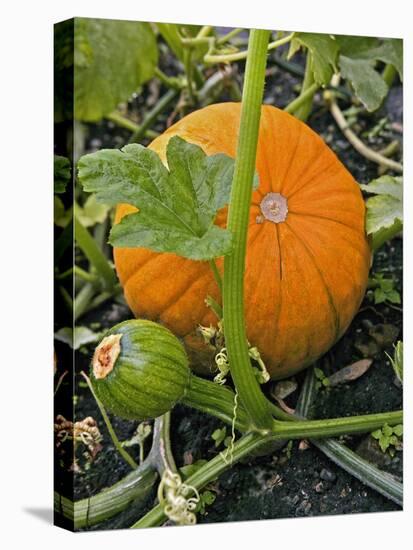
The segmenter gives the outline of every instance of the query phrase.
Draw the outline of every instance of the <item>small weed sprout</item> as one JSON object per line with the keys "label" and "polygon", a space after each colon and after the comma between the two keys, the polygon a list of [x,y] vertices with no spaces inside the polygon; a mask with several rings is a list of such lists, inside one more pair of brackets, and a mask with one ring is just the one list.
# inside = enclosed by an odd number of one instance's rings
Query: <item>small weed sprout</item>
{"label": "small weed sprout", "polygon": [[318,390],[322,388],[328,387],[330,384],[330,382],[328,378],[320,368],[314,368],[314,373],[316,380],[316,389]]}
{"label": "small weed sprout", "polygon": [[382,428],[374,431],[371,434],[372,437],[377,440],[380,448],[383,453],[387,452],[392,458],[395,454],[396,450],[402,450],[402,442],[403,428],[402,423],[392,427],[385,423]]}
{"label": "small weed sprout", "polygon": [[399,292],[395,288],[395,282],[393,278],[384,278],[384,274],[378,273],[373,276],[369,281],[369,286],[374,290],[371,295],[376,305],[386,302],[397,304],[401,304],[401,300]]}

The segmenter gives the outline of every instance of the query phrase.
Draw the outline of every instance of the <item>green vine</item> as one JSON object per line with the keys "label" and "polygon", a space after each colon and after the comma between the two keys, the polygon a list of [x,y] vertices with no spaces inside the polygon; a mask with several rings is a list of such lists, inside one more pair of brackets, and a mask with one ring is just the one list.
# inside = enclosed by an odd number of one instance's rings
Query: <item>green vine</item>
{"label": "green vine", "polygon": [[272,424],[272,419],[265,396],[262,393],[251,366],[244,319],[244,279],[248,221],[255,165],[257,144],[265,75],[267,44],[269,39],[270,31],[252,30],[250,36],[243,94],[239,135],[234,175],[231,191],[227,228],[233,233],[233,252],[224,259],[223,305],[226,346],[230,364],[231,374],[241,400],[257,428],[268,430]]}

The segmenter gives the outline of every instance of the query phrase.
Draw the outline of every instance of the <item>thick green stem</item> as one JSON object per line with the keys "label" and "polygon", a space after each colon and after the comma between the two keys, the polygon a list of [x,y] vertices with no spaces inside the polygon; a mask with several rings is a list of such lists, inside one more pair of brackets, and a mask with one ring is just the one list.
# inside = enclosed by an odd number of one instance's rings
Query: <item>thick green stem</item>
{"label": "thick green stem", "polygon": [[[315,83],[314,79],[314,75],[312,65],[312,55],[309,50],[307,53],[306,65],[305,72],[300,95],[302,95]],[[308,117],[311,112],[315,90],[314,92],[306,98],[306,99],[295,111],[295,116],[302,121],[306,121]]]}
{"label": "thick green stem", "polygon": [[[310,436],[323,437],[345,433],[355,433],[355,431],[370,431],[386,422],[391,425],[400,423],[402,416],[401,412],[385,413],[374,415],[367,415],[363,417],[354,417],[324,421],[303,421],[280,423],[285,425],[282,429],[268,435],[261,435],[255,432],[244,435],[234,445],[231,454],[232,458],[230,462],[220,454],[216,456],[185,481],[187,485],[194,488],[198,491],[241,459],[259,450],[275,440],[284,439],[299,439]],[[166,519],[163,508],[159,504],[131,527],[133,528],[143,528],[161,525]],[[369,417],[370,421],[365,423],[361,430],[361,422],[357,423],[357,419],[365,418]],[[324,422],[324,430],[317,429],[317,424]],[[305,426],[305,430],[300,430],[301,426]],[[348,425],[343,429],[346,420]],[[331,423],[330,428],[327,427]]]}
{"label": "thick green stem", "polygon": [[170,446],[169,432],[170,426],[170,412],[155,420],[152,446],[149,455],[138,467],[114,485],[98,494],[75,502],[56,493],[54,494],[55,504],[55,510],[74,522],[74,528],[78,529],[92,526],[109,519],[121,512],[134,502],[139,501],[144,501],[150,493],[158,477],[162,475],[166,467],[176,472],[176,468]]}
{"label": "thick green stem", "polygon": [[182,400],[183,404],[214,416],[222,420],[230,425],[234,422],[236,429],[245,433],[251,429],[251,422],[242,404],[238,404],[236,416],[234,421],[234,411],[235,395],[233,391],[228,388],[198,377],[192,374],[189,388],[186,394]]}
{"label": "thick green stem", "polygon": [[225,336],[232,377],[241,400],[257,428],[268,429],[272,426],[272,418],[269,411],[267,401],[261,390],[251,366],[246,336],[244,312],[244,279],[248,224],[257,147],[265,74],[267,46],[270,32],[261,30],[251,30],[246,67],[239,134],[234,175],[231,192],[227,226],[233,236],[233,251],[224,259],[224,276],[223,293]]}
{"label": "thick green stem", "polygon": [[76,217],[74,218],[76,243],[83,252],[88,260],[95,268],[102,280],[105,288],[112,290],[117,281],[115,273],[113,269],[104,255],[97,245],[95,241],[88,231],[79,221]]}
{"label": "thick green stem", "polygon": [[313,440],[312,438],[311,442],[336,464],[365,484],[400,506],[403,506],[403,485],[389,473],[380,470],[370,463],[359,456],[350,449],[336,441],[332,439],[322,440]]}
{"label": "thick green stem", "polygon": [[176,464],[173,455],[171,447],[170,435],[171,413],[169,412],[155,419],[153,441],[152,447],[147,459],[157,471],[161,477],[165,469],[169,469],[173,472],[177,472]]}
{"label": "thick green stem", "polygon": [[144,501],[150,493],[158,477],[157,473],[154,469],[151,464],[146,461],[140,466],[111,487],[90,498],[87,498],[74,502],[70,499],[63,497],[56,492],[54,494],[54,501],[55,511],[61,514],[68,519],[73,521],[75,530],[93,526],[112,517],[121,512],[138,499]]}
{"label": "thick green stem", "polygon": [[[235,429],[248,434],[235,443],[231,456],[231,461],[220,455],[201,468],[197,474],[185,482],[199,489],[243,457],[274,441],[306,438],[317,433],[319,437],[359,432],[369,432],[387,423],[391,426],[402,422],[402,411],[338,419],[311,421],[305,421],[285,413],[273,405],[272,409],[273,415],[287,422],[276,422],[272,433],[265,436],[249,432],[251,425],[243,404],[239,401],[235,421]],[[161,474],[166,464],[173,469],[173,459],[169,446],[169,419],[168,415],[155,420],[153,445],[150,453],[142,465],[112,487],[89,499],[84,499],[75,503],[56,494],[57,508],[68,518],[75,519],[75,526],[79,528],[93,525],[111,517],[126,508],[129,503],[148,494],[157,477],[155,469]],[[228,424],[232,425],[234,413],[234,393],[229,389],[192,375],[189,391],[182,402],[187,405],[215,416]],[[338,443],[311,438],[312,443],[317,446],[338,464],[357,477],[349,468],[364,468],[362,481],[399,503],[401,491],[400,483],[392,478],[387,479],[384,473],[382,477],[372,465],[361,464],[362,460],[347,449],[337,449]],[[157,506],[133,527],[147,527],[161,524],[166,519],[161,508]]]}
{"label": "thick green stem", "polygon": [[[300,416],[292,416],[282,411],[267,400],[271,414],[279,420],[274,420],[271,415],[271,428],[267,435],[274,439],[322,438],[331,437],[354,433],[367,433],[379,428],[386,424],[395,425],[403,422],[403,411],[396,411],[318,420],[307,420]],[[218,385],[192,374],[189,388],[181,403],[212,415],[231,425],[234,417],[234,392],[227,387]],[[235,424],[237,429],[244,433],[256,429],[249,420],[245,403],[240,395]],[[301,400],[297,413],[302,414],[308,411],[310,397],[306,400]],[[312,391],[310,386],[308,393],[310,396]]]}
{"label": "thick green stem", "polygon": [[[232,459],[231,463],[222,457],[221,454],[216,456],[185,481],[186,485],[193,487],[198,490],[202,489],[203,487],[245,456],[247,456],[253,451],[259,448],[263,443],[266,438],[255,433],[251,433],[244,436],[234,444],[232,451]],[[144,528],[162,525],[163,522],[167,519],[161,505],[157,505],[141,519],[132,526],[132,528]]]}
{"label": "thick green stem", "polygon": [[315,420],[302,420],[294,423],[279,421],[275,421],[273,432],[275,437],[285,439],[316,438],[323,438],[339,436],[344,434],[363,433],[370,432],[381,427],[385,424],[395,425],[403,422],[403,411],[393,411],[391,412],[377,413],[365,415],[338,418]]}
{"label": "thick green stem", "polygon": [[314,83],[310,86],[294,100],[287,105],[283,110],[288,113],[293,114],[303,105],[305,105],[308,99],[313,97],[319,86],[317,83]]}
{"label": "thick green stem", "polygon": [[[403,502],[403,486],[399,481],[389,474],[380,470],[372,464],[362,458],[344,445],[332,439],[311,439],[310,442],[323,452],[332,461],[360,481],[399,505],[402,506]],[[313,369],[309,369],[304,382],[296,408],[295,414],[306,418],[309,414],[312,402],[316,392],[315,382],[316,382]],[[292,415],[289,420],[300,420]]]}
{"label": "thick green stem", "polygon": [[150,128],[156,121],[159,116],[169,105],[175,98],[178,95],[179,91],[175,89],[170,89],[161,97],[152,110],[148,112],[141,124],[134,132],[128,142],[133,143],[139,142],[145,135]]}

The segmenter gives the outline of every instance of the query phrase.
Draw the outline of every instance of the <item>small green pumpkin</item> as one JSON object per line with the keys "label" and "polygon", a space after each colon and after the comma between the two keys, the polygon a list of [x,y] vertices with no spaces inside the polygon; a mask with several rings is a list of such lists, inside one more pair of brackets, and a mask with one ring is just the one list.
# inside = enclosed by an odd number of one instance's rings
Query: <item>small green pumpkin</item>
{"label": "small green pumpkin", "polygon": [[128,320],[112,327],[106,334],[96,349],[91,364],[91,379],[95,392],[106,408],[117,416],[127,419],[142,420],[159,416],[170,410],[184,396],[189,385],[190,372],[187,357],[182,344],[168,329],[154,322],[143,320]]}

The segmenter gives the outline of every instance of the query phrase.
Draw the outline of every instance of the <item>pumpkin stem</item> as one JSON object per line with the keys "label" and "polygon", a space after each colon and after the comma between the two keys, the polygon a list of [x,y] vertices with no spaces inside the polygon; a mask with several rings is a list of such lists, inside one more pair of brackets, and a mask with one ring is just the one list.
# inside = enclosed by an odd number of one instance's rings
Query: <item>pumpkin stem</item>
{"label": "pumpkin stem", "polygon": [[284,196],[279,193],[274,193],[272,192],[265,195],[260,204],[260,208],[263,215],[266,219],[274,223],[279,223],[285,221],[287,217],[288,213],[288,205],[287,200]]}
{"label": "pumpkin stem", "polygon": [[244,311],[244,279],[247,236],[254,173],[265,76],[266,54],[269,36],[269,31],[252,30],[250,36],[242,102],[240,126],[234,172],[229,206],[227,227],[233,237],[233,251],[224,258],[223,306],[226,348],[230,366],[231,375],[240,399],[256,427],[263,430],[270,429],[273,421],[266,398],[262,392],[251,365],[246,334]]}

